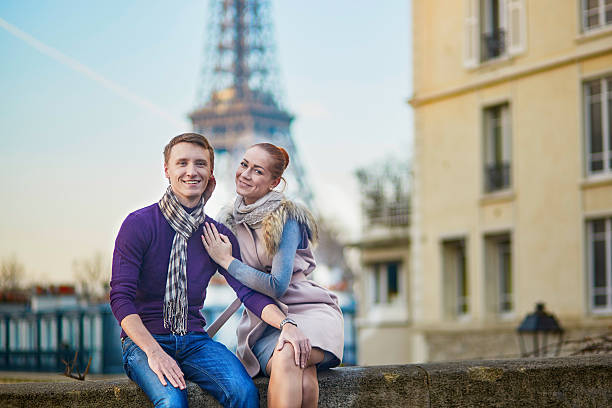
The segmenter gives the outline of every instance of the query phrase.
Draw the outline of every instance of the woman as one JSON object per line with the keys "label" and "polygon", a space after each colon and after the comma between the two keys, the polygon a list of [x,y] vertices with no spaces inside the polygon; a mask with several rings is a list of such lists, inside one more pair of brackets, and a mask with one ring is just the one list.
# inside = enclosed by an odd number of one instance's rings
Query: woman
{"label": "woman", "polygon": [[202,240],[207,251],[218,264],[246,286],[275,298],[288,316],[283,323],[297,325],[310,340],[312,348],[303,368],[295,364],[292,345],[279,343],[279,330],[266,324],[248,310],[244,312],[238,328],[238,356],[252,376],[262,373],[269,376],[268,403],[270,407],[316,407],[318,402],[317,370],[337,366],[343,357],[343,318],[335,295],[306,277],[316,268],[311,246],[317,235],[317,226],[309,211],[284,198],[283,194],[273,189],[278,185],[289,162],[289,156],[284,149],[268,143],[259,143],[248,149],[236,172],[235,179],[237,196],[232,212],[220,220],[234,232],[239,242],[242,262],[231,256],[231,245],[226,236],[219,234],[213,224],[206,224]]}

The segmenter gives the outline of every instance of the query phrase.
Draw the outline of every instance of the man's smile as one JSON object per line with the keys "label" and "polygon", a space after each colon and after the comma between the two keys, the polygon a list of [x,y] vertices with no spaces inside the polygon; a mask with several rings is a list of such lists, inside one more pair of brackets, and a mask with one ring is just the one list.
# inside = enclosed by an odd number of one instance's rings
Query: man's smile
{"label": "man's smile", "polygon": [[194,185],[198,184],[201,181],[199,180],[183,180],[183,182],[187,184]]}

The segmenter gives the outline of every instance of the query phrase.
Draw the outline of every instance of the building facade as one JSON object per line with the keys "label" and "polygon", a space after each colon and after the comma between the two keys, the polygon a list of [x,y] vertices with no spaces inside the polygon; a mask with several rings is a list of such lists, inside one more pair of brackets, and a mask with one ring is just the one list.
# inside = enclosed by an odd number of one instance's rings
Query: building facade
{"label": "building facade", "polygon": [[410,228],[407,221],[404,225],[368,226],[361,240],[353,245],[359,249],[361,268],[355,284],[355,293],[359,300],[358,305],[357,336],[358,364],[363,365],[398,364],[411,362],[413,358],[410,343],[412,338],[410,325],[411,317],[408,305],[411,296],[409,279],[410,261]]}
{"label": "building facade", "polygon": [[542,301],[566,330],[566,338],[577,338],[611,329],[612,319],[612,0],[467,0],[461,1],[413,0],[414,65],[414,94],[410,102],[415,111],[414,186],[412,229],[412,289],[411,322],[414,361],[513,356],[518,352],[515,330],[522,318]]}
{"label": "building facade", "polygon": [[357,172],[361,190],[363,216],[363,231],[361,239],[350,246],[359,252],[359,265],[355,280],[355,294],[359,301],[356,321],[358,346],[358,364],[364,365],[405,363],[411,361],[412,356],[410,350],[406,345],[410,340],[410,310],[407,306],[411,300],[410,281],[410,172],[405,162],[396,162],[391,159],[377,163]]}
{"label": "building facade", "polygon": [[[393,334],[388,329],[389,312],[377,317],[365,306],[370,328],[378,325],[385,330],[360,329],[360,351],[376,336],[378,348],[358,363],[369,364],[509,357],[519,356],[517,326],[539,301],[546,304],[565,330],[565,339],[579,339],[607,332],[612,326],[612,0],[413,0],[414,95],[409,101],[415,112],[415,127],[410,242],[398,247],[394,238],[376,253],[395,253],[390,258],[403,259],[399,280],[405,295],[397,305]],[[368,286],[368,258],[373,251],[361,250],[365,268],[361,285]],[[366,306],[375,299],[371,288],[359,291]]]}

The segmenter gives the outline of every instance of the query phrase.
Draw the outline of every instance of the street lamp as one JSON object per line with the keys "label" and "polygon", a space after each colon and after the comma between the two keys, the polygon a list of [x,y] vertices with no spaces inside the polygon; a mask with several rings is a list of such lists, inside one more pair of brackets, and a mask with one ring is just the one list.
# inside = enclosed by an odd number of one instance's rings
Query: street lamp
{"label": "street lamp", "polygon": [[[536,357],[548,355],[548,347],[556,345],[555,356],[559,355],[563,334],[563,330],[558,323],[554,315],[547,313],[544,309],[544,303],[537,303],[534,312],[527,315],[523,320],[517,329],[522,357],[534,356]],[[549,334],[553,341],[549,345]],[[530,342],[533,347],[528,347]],[[531,342],[528,341],[531,336]]]}

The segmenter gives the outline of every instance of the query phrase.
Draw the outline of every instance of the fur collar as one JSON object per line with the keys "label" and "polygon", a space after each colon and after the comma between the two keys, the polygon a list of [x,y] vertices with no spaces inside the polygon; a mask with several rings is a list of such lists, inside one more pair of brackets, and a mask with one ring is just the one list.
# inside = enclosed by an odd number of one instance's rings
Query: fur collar
{"label": "fur collar", "polygon": [[[285,222],[289,219],[293,219],[306,228],[309,240],[313,245],[316,244],[318,237],[318,228],[315,220],[310,211],[303,206],[288,200],[283,200],[280,206],[265,217],[262,222],[262,226],[265,248],[269,255],[275,255],[279,248]],[[236,224],[233,216],[232,207],[224,207],[218,217],[218,221],[225,225],[236,235]]]}

